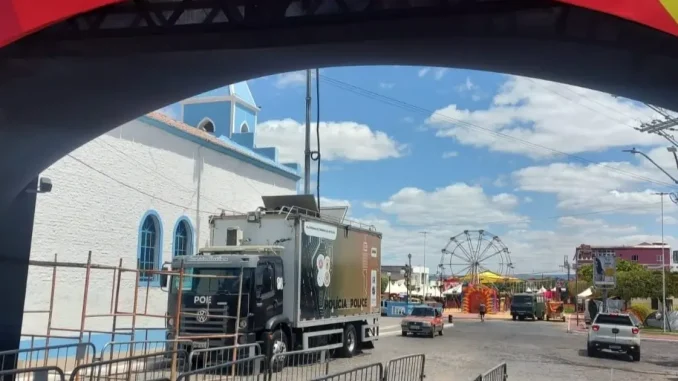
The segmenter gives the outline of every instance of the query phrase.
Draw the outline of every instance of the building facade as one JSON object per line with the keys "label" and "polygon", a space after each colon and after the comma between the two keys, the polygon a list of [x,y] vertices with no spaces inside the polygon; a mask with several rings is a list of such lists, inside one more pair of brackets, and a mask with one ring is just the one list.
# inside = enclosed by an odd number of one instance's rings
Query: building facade
{"label": "building facade", "polygon": [[[84,264],[91,252],[91,263],[99,265],[118,266],[139,271],[140,287],[136,287],[136,272],[123,272],[118,283],[112,269],[90,269],[86,307],[84,311],[86,271],[83,267],[30,266],[25,307],[25,311],[46,311],[53,300],[50,334],[58,336],[75,336],[74,330],[80,329],[82,312],[88,315],[83,324],[85,331],[99,331],[89,338],[100,349],[112,336],[103,332],[112,330],[116,289],[119,285],[117,328],[132,328],[131,314],[135,305],[137,313],[160,316],[166,313],[167,295],[160,287],[159,276],[143,271],[159,268],[175,256],[192,254],[209,242],[208,216],[223,213],[244,213],[262,206],[262,195],[296,194],[300,177],[298,165],[279,163],[276,147],[257,147],[255,138],[258,109],[246,83],[239,83],[180,102],[181,120],[173,120],[159,113],[152,113],[122,125],[77,149],[41,173],[53,182],[52,192],[38,195],[36,208],[31,255],[32,261],[55,261]],[[49,315],[44,312],[27,312],[24,317],[22,346],[26,346],[31,335],[46,335],[48,328]],[[165,328],[164,317],[136,317],[134,323],[135,328]],[[138,330],[135,339],[163,339],[164,331],[157,329],[148,331]],[[130,340],[132,336],[117,336],[116,340]],[[53,279],[55,284],[53,298],[50,292]]]}
{"label": "building facade", "polygon": [[640,264],[649,267],[661,268],[662,264],[662,249],[664,252],[664,265],[668,268],[673,268],[674,261],[669,244],[653,243],[640,243],[642,244],[631,246],[593,246],[583,244],[576,248],[575,252],[574,261],[577,266],[585,264],[591,264],[594,256],[599,253],[609,253],[614,254],[617,258]]}

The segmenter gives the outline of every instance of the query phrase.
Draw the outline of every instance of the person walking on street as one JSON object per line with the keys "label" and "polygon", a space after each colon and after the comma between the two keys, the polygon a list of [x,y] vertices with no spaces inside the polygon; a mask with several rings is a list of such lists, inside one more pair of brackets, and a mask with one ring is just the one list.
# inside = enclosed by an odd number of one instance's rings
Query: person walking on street
{"label": "person walking on street", "polygon": [[484,322],[484,317],[486,312],[486,308],[485,304],[481,302],[481,303],[479,306],[479,313],[481,320],[481,322]]}

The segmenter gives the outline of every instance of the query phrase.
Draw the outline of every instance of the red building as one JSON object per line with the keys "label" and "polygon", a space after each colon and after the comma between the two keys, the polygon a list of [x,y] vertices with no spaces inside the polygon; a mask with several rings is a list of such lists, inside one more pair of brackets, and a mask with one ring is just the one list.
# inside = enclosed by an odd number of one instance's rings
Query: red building
{"label": "red building", "polygon": [[[609,253],[614,254],[617,258],[641,264],[650,267],[661,267],[662,263],[662,243],[640,243],[642,244],[631,246],[592,246],[583,244],[576,248],[574,260],[576,265],[588,264],[592,263],[593,256],[599,253]],[[670,269],[673,260],[669,244],[664,244],[665,266]]]}

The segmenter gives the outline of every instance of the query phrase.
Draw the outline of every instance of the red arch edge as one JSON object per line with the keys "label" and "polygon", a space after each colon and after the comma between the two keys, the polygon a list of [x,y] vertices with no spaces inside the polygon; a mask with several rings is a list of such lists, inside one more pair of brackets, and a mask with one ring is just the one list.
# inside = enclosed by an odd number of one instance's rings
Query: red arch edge
{"label": "red arch edge", "polygon": [[660,2],[660,0],[555,0],[560,2],[608,14],[639,23],[678,37],[678,21],[673,18]]}
{"label": "red arch edge", "polygon": [[109,5],[122,2],[126,0],[0,0],[0,48],[42,29],[49,26],[72,17],[76,15]]}
{"label": "red arch edge", "polygon": [[[112,4],[120,3],[126,0],[0,0],[0,48],[46,27],[79,14]],[[678,37],[678,24],[661,4],[659,0],[554,0],[561,2],[613,15],[646,25]]]}

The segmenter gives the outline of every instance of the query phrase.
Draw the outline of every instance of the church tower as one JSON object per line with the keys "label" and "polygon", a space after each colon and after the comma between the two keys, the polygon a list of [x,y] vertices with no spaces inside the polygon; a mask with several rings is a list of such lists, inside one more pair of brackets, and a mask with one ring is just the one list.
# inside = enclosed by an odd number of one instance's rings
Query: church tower
{"label": "church tower", "polygon": [[[251,150],[273,161],[278,163],[278,151],[276,147],[257,147],[255,137],[258,113],[260,109],[257,105],[247,83],[241,82],[203,93],[180,102],[181,110],[181,118],[183,122],[207,132],[224,141],[231,141],[241,146]],[[295,163],[280,163],[286,166],[299,172],[299,165]]]}

